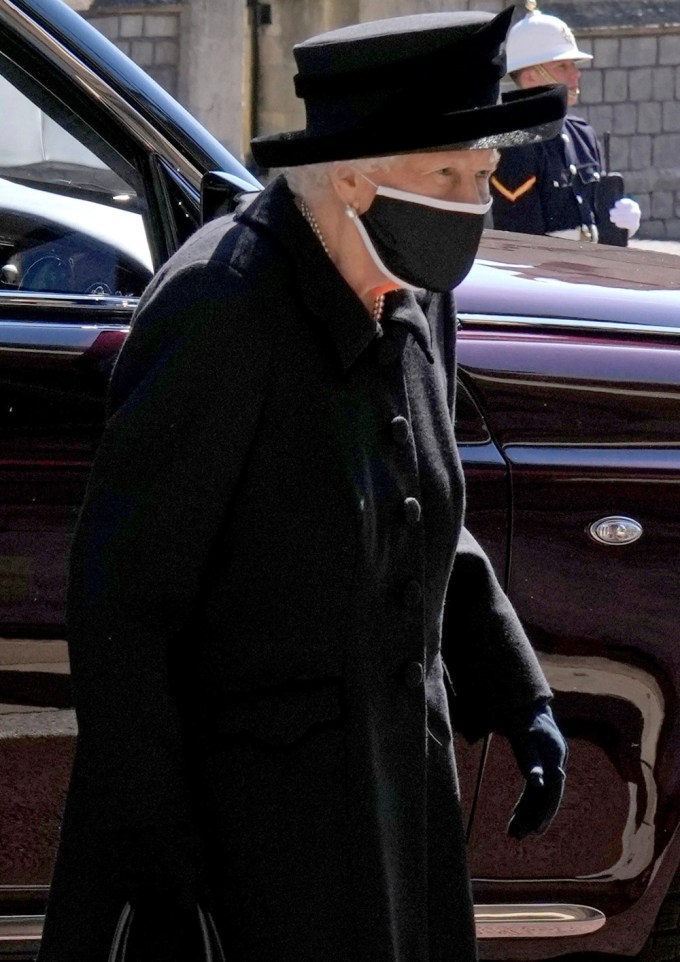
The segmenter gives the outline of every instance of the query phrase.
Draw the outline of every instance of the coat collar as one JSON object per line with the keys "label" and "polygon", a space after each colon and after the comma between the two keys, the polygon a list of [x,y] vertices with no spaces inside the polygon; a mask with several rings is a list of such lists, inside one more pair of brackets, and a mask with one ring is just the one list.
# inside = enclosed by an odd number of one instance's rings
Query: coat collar
{"label": "coat collar", "polygon": [[[272,233],[289,257],[296,273],[301,294],[307,306],[324,326],[335,346],[344,370],[348,369],[368,346],[383,334],[382,326],[372,319],[361,301],[335,268],[294,202],[294,198],[283,177],[278,177],[235,216],[238,221]],[[432,360],[430,327],[422,308],[432,299],[426,292],[414,294],[408,291],[397,291],[387,295],[384,324],[398,323],[406,326],[428,358]]]}

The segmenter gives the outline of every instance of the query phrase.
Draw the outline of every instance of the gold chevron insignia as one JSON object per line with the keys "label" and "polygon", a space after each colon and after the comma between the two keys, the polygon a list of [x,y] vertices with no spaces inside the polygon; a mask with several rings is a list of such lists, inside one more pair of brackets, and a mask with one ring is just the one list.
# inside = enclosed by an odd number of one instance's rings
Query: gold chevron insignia
{"label": "gold chevron insignia", "polygon": [[505,197],[509,202],[514,202],[530,190],[535,184],[537,179],[535,175],[529,178],[514,191],[508,189],[494,176],[491,177],[491,182],[501,195]]}

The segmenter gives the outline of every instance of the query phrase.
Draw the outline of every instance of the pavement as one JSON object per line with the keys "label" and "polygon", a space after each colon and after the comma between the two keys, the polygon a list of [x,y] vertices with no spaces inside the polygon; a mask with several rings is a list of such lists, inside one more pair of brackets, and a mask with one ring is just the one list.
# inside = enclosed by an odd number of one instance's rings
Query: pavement
{"label": "pavement", "polygon": [[629,241],[629,246],[633,248],[652,250],[656,250],[665,253],[680,255],[680,241],[665,240],[643,239],[634,238]]}

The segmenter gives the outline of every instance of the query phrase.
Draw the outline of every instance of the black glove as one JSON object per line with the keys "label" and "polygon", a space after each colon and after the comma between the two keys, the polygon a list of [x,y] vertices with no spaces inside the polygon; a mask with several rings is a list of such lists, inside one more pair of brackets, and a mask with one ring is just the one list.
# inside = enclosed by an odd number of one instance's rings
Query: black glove
{"label": "black glove", "polygon": [[559,807],[562,797],[565,778],[565,769],[568,752],[567,744],[556,724],[549,705],[542,705],[530,711],[523,723],[519,720],[507,734],[519,768],[526,781],[524,789],[515,807],[509,822],[507,832],[513,838],[522,839],[531,834],[539,835],[547,830]]}

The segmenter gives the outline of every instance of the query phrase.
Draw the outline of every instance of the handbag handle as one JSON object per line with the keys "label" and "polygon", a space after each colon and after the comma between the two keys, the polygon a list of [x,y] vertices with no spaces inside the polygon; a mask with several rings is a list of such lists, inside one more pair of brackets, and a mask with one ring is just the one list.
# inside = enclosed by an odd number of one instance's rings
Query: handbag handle
{"label": "handbag handle", "polygon": [[[196,904],[200,937],[200,946],[202,950],[201,962],[226,962],[220,938],[211,914]],[[124,905],[115,930],[107,962],[126,962],[127,956],[127,946],[133,921],[135,916],[135,910],[129,902]]]}

